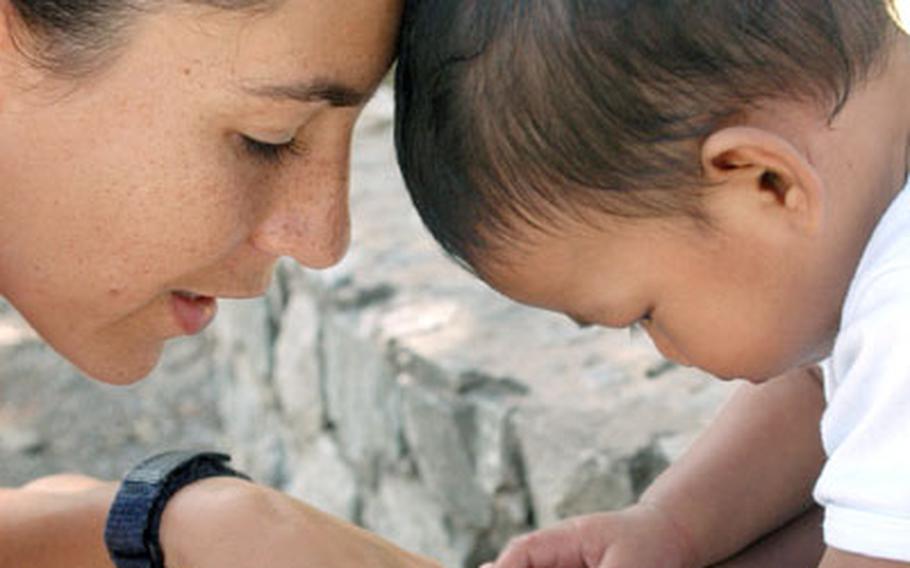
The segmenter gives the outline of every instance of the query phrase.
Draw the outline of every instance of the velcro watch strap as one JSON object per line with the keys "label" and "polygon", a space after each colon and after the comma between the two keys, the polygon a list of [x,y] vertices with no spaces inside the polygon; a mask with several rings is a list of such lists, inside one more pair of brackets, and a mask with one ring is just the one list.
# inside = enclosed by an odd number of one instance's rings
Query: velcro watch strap
{"label": "velcro watch strap", "polygon": [[231,460],[228,455],[210,452],[174,451],[159,454],[144,461],[130,471],[122,483],[109,512],[104,535],[105,542],[111,558],[117,568],[165,568],[164,555],[159,540],[160,521],[165,507],[170,498],[183,487],[201,479],[220,476],[238,477],[245,479],[250,478],[226,465]]}

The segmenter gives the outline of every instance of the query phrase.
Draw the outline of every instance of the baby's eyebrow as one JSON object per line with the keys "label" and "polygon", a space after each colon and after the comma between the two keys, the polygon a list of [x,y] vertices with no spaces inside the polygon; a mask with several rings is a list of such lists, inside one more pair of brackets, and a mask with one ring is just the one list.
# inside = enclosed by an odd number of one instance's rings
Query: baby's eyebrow
{"label": "baby's eyebrow", "polygon": [[293,100],[305,103],[326,102],[335,107],[356,107],[361,105],[369,99],[372,93],[363,91],[356,88],[333,81],[322,79],[284,84],[247,85],[242,88],[246,93],[255,96],[279,100]]}

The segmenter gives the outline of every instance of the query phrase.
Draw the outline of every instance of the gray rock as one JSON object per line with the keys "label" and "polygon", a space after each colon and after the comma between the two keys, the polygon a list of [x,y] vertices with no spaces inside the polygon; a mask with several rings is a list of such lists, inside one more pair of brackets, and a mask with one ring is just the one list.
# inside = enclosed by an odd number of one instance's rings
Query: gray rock
{"label": "gray rock", "polygon": [[374,483],[380,466],[397,462],[402,454],[401,439],[400,396],[396,382],[396,373],[382,344],[371,340],[368,329],[364,330],[342,315],[331,315],[324,320],[323,339],[326,381],[325,392],[329,427],[335,432],[345,458],[355,466],[367,483]]}
{"label": "gray rock", "polygon": [[474,460],[471,450],[472,439],[475,435],[474,410],[467,402],[449,394],[423,387],[414,380],[407,382],[404,391],[404,428],[406,440],[416,462],[421,478],[437,501],[444,503],[448,512],[464,525],[480,529],[488,526],[492,514],[490,498],[482,490],[475,473]]}
{"label": "gray rock", "polygon": [[353,521],[358,513],[359,499],[359,488],[354,473],[342,457],[333,439],[329,436],[324,435],[312,441],[300,454],[289,467],[293,473],[286,488],[288,493],[332,515]]}
{"label": "gray rock", "polygon": [[626,448],[599,447],[596,440],[610,421],[601,415],[532,407],[520,410],[516,421],[536,523],[539,526],[549,526],[569,516],[601,510],[612,510],[627,506],[635,498],[627,465],[636,445],[624,440],[619,443]]}
{"label": "gray rock", "polygon": [[39,453],[46,448],[47,443],[42,437],[41,433],[38,430],[13,427],[0,428],[0,448],[4,453],[15,454],[34,454]]}
{"label": "gray rock", "polygon": [[409,550],[435,558],[444,566],[467,566],[476,544],[471,532],[454,530],[445,506],[436,501],[424,485],[416,480],[387,475],[382,481],[378,492],[367,500],[364,513],[364,525],[372,530]]}
{"label": "gray rock", "polygon": [[[502,492],[513,492],[522,488],[523,482],[520,466],[519,446],[514,431],[514,418],[516,407],[509,400],[505,400],[500,396],[492,397],[475,397],[474,406],[476,433],[471,441],[474,447],[476,478],[482,490],[488,495],[496,495]],[[526,514],[522,514],[522,519],[526,518]]]}
{"label": "gray rock", "polygon": [[297,294],[292,296],[282,316],[280,330],[275,346],[275,365],[274,376],[276,391],[282,414],[297,443],[303,445],[320,435],[325,424],[322,387],[322,358],[319,309],[316,299],[311,295]]}
{"label": "gray rock", "polygon": [[215,353],[216,374],[219,378],[219,403],[225,426],[225,436],[238,464],[256,480],[281,487],[286,480],[287,435],[282,424],[278,395],[274,387],[272,374],[274,363],[273,344],[276,332],[268,298],[254,300],[222,302],[220,313],[212,330],[217,345]]}

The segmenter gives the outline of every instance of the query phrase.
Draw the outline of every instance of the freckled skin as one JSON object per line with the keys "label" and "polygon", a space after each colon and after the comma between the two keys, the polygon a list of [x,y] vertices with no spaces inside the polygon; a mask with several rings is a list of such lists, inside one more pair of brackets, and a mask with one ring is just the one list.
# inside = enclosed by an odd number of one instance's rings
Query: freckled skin
{"label": "freckled skin", "polygon": [[[131,382],[147,374],[156,363],[165,340],[182,334],[171,307],[172,292],[181,290],[209,296],[253,296],[265,291],[276,259],[286,254],[311,267],[330,266],[341,257],[348,243],[347,185],[351,131],[361,107],[335,108],[324,102],[277,101],[244,93],[245,86],[328,80],[368,93],[375,89],[390,64],[401,6],[400,0],[288,0],[273,12],[251,16],[179,5],[140,18],[122,55],[96,76],[72,84],[29,67],[7,39],[8,29],[0,30],[0,290],[52,346],[89,374],[109,382]],[[275,164],[249,154],[240,135],[261,138],[277,134],[296,138],[306,151]]]}

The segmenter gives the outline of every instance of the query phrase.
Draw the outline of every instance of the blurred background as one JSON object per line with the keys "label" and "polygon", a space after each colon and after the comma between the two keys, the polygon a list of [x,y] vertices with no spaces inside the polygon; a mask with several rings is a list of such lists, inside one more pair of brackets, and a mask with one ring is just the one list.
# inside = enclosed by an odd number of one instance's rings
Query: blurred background
{"label": "blurred background", "polygon": [[216,322],[203,336],[173,342],[155,375],[133,387],[108,387],[86,379],[47,348],[9,306],[0,306],[0,486],[14,486],[42,475],[71,470],[115,480],[139,460],[161,449],[217,448],[233,454],[235,462],[258,481],[273,485],[455,568],[472,566],[493,556],[512,536],[576,514],[622,507],[633,502],[650,481],[688,446],[730,392],[730,386],[663,361],[645,338],[618,331],[580,330],[566,318],[518,306],[497,295],[444,258],[413,213],[396,169],[392,141],[393,94],[386,85],[366,109],[355,139],[352,187],[354,237],[350,253],[339,266],[324,272],[306,271],[290,263],[280,264],[270,295],[258,301],[223,302]]}

